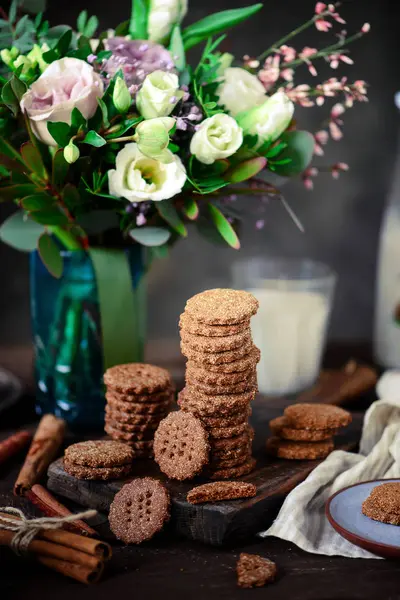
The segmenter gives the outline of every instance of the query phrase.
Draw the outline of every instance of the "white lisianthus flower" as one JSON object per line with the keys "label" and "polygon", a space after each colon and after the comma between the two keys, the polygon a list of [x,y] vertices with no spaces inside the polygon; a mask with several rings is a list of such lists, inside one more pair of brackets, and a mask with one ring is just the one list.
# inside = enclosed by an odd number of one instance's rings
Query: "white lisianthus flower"
{"label": "white lisianthus flower", "polygon": [[150,0],[150,6],[148,22],[148,33],[150,41],[160,42],[169,36],[174,26],[175,25],[180,23],[187,12],[188,6],[188,0]]}
{"label": "white lisianthus flower", "polygon": [[129,143],[116,155],[116,168],[108,171],[109,183],[109,194],[124,198],[131,202],[154,201],[160,201],[168,199],[180,193],[186,180],[186,170],[180,158],[171,152],[170,162],[164,163],[143,154],[136,143]]}
{"label": "white lisianthus flower", "polygon": [[216,93],[219,98],[219,104],[223,106],[229,111],[232,116],[236,116],[241,112],[248,110],[263,103],[266,97],[265,88],[257,77],[244,69],[235,67],[226,68],[223,74],[224,80],[219,86]]}
{"label": "white lisianthus flower", "polygon": [[160,70],[156,70],[148,75],[144,81],[142,86],[136,97],[136,102],[139,113],[146,119],[150,119],[158,117],[163,117],[167,116],[171,113],[178,102],[183,97],[183,93],[179,88],[179,82],[178,77],[175,73],[165,72]]}
{"label": "white lisianthus flower", "polygon": [[86,119],[92,117],[98,108],[97,98],[103,96],[103,83],[100,77],[87,62],[79,59],[67,57],[56,61],[50,64],[39,78],[31,86],[22,97],[20,103],[22,111],[28,115],[34,134],[44,143],[51,146],[56,146],[55,141],[48,131],[47,122],[64,122],[70,124],[72,111],[76,106]]}
{"label": "white lisianthus flower", "polygon": [[211,164],[220,159],[226,158],[234,154],[240,147],[243,141],[243,133],[241,128],[233,118],[223,113],[219,113],[211,117],[206,119],[200,124],[191,141],[190,148],[190,152],[201,162],[205,164]]}
{"label": "white lisianthus flower", "polygon": [[239,114],[237,119],[245,134],[254,135],[258,135],[259,139],[259,145],[268,141],[272,143],[287,129],[292,119],[294,111],[294,104],[284,92],[277,92],[270,97],[261,105]]}

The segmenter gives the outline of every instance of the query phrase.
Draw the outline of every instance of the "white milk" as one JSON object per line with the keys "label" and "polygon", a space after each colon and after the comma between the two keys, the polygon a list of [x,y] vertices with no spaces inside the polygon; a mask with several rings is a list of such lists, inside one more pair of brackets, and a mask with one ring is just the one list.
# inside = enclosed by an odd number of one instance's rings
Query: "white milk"
{"label": "white milk", "polygon": [[383,366],[391,368],[400,368],[400,326],[394,319],[396,308],[400,303],[400,182],[396,193],[399,193],[398,206],[394,203],[390,205],[386,213],[382,228],[380,253],[378,267],[375,331],[375,352],[378,362]]}
{"label": "white milk", "polygon": [[329,298],[321,294],[314,292],[265,289],[249,289],[260,302],[259,312],[252,318],[252,331],[255,345],[261,350],[261,359],[257,370],[259,390],[263,394],[278,395],[296,392],[310,387],[315,381],[319,373],[322,353],[324,348],[330,305]]}

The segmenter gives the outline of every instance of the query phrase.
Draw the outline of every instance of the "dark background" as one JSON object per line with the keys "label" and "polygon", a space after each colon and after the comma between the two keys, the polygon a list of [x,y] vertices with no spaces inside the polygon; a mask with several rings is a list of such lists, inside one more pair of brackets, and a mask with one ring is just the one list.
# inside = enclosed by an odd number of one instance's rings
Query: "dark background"
{"label": "dark background", "polygon": [[[354,65],[341,68],[340,73],[348,75],[350,80],[363,79],[369,81],[369,103],[357,105],[344,114],[344,139],[340,142],[330,142],[324,158],[318,159],[320,164],[331,164],[339,160],[349,163],[351,170],[335,182],[329,174],[322,174],[316,179],[314,192],[305,191],[300,181],[292,181],[284,188],[285,196],[301,220],[306,230],[304,234],[298,231],[281,205],[273,200],[267,207],[264,214],[260,214],[260,202],[255,198],[248,197],[249,216],[243,230],[241,254],[228,248],[214,247],[198,237],[192,229],[188,239],[178,242],[169,258],[154,264],[149,281],[149,340],[177,338],[177,318],[187,298],[201,289],[229,285],[232,261],[254,255],[267,256],[275,255],[306,256],[326,262],[337,271],[339,278],[330,336],[336,339],[371,339],[373,318],[375,270],[381,218],[390,187],[397,147],[398,114],[393,101],[394,94],[400,87],[398,62],[399,50],[398,22],[394,2],[389,0],[355,0],[343,4],[341,12],[346,19],[348,32],[357,31],[365,21],[371,23],[371,32],[351,48]],[[268,0],[261,14],[232,31],[223,49],[239,57],[246,53],[257,55],[274,41],[312,16],[315,4],[314,0]],[[27,343],[30,336],[29,305],[28,256],[0,245],[0,344]],[[52,24],[63,22],[73,25],[84,6],[90,14],[97,14],[102,28],[113,27],[126,18],[130,10],[130,1],[81,0],[49,1],[48,16]],[[190,0],[190,13],[185,22],[194,21],[214,11],[243,6],[245,0]],[[327,115],[328,107],[297,110],[296,116],[303,127],[315,131]],[[331,36],[311,29],[296,40],[295,47],[328,45]],[[337,74],[320,60],[318,81]],[[253,224],[257,218],[266,218],[266,228],[256,232]],[[10,208],[0,204],[0,220],[8,214]],[[305,82],[311,80],[306,68],[302,67]]]}

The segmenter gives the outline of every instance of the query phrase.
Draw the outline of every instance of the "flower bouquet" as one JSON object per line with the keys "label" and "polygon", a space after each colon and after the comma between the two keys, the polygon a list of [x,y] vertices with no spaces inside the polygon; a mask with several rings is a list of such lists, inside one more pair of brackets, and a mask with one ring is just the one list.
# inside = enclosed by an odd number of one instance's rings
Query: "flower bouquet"
{"label": "flower bouquet", "polygon": [[[329,136],[339,140],[342,113],[356,101],[366,100],[365,82],[333,78],[314,86],[294,83],[299,67],[305,67],[315,76],[317,60],[325,59],[333,69],[352,62],[346,46],[369,30],[368,23],[350,38],[341,30],[334,42],[320,49],[305,47],[299,52],[286,43],[309,26],[328,33],[335,23],[344,24],[335,4],[318,3],[310,20],[272,45],[257,58],[246,56],[240,61],[222,50],[226,31],[261,11],[262,4],[216,13],[186,27],[180,25],[187,11],[187,0],[133,0],[131,17],[113,30],[97,33],[98,19],[84,11],[78,17],[76,31],[65,25],[50,26],[40,13],[34,18],[22,14],[19,1],[13,0],[9,14],[0,19],[1,60],[0,65],[0,200],[12,200],[19,209],[0,226],[0,239],[14,247],[32,253],[32,302],[39,395],[55,404],[52,409],[74,420],[83,396],[91,409],[102,395],[100,385],[102,370],[114,364],[141,359],[143,344],[143,277],[153,258],[163,256],[175,241],[186,236],[192,222],[206,238],[223,241],[237,250],[240,246],[238,231],[240,216],[232,202],[242,193],[262,199],[282,196],[275,182],[299,175],[310,188],[318,167],[310,166],[314,154],[321,155]],[[300,129],[294,117],[295,106],[321,106],[329,97],[336,100],[324,127],[314,134]],[[202,44],[202,55],[196,66],[188,63],[188,51]],[[335,177],[348,166],[339,162],[328,168]]]}

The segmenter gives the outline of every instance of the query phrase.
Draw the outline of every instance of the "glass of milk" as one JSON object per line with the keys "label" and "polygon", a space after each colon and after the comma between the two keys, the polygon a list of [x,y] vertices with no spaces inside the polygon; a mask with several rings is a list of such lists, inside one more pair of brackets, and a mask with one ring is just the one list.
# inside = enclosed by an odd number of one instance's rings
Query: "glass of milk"
{"label": "glass of milk", "polygon": [[259,301],[259,311],[251,320],[252,332],[255,345],[261,350],[261,359],[257,369],[259,392],[269,395],[281,395],[294,393],[304,390],[313,385],[318,376],[321,366],[321,360],[325,345],[327,328],[332,305],[336,276],[328,266],[308,259],[292,259],[276,258],[270,259],[254,258],[249,260],[236,262],[233,266],[233,287],[250,291]]}

